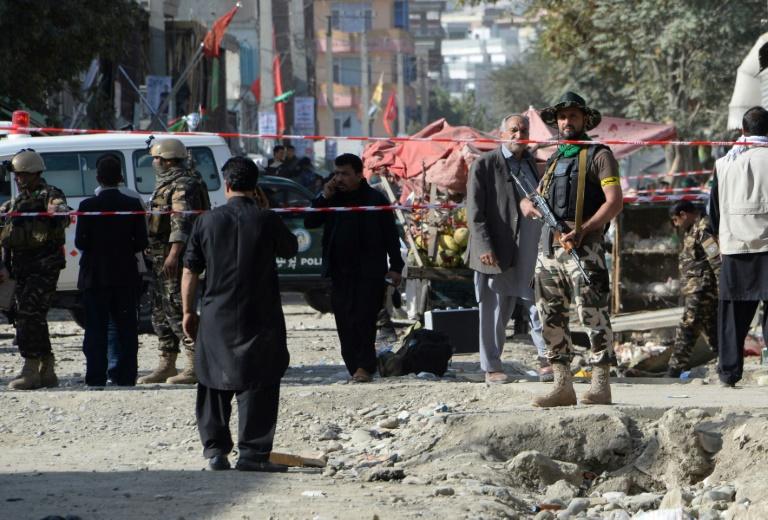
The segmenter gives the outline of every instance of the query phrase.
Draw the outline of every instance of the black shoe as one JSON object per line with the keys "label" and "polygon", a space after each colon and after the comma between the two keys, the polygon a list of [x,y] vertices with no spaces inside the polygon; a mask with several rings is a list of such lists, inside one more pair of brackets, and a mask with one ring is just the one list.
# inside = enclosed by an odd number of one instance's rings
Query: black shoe
{"label": "black shoe", "polygon": [[671,378],[679,378],[682,372],[682,369],[678,367],[671,367],[671,366],[667,368],[666,377]]}
{"label": "black shoe", "polygon": [[235,469],[241,471],[270,472],[286,472],[288,468],[286,465],[274,464],[268,461],[253,461],[240,458],[236,464]]}
{"label": "black shoe", "polygon": [[208,466],[210,470],[215,471],[229,470],[231,467],[230,463],[226,455],[217,455],[210,458],[209,461]]}

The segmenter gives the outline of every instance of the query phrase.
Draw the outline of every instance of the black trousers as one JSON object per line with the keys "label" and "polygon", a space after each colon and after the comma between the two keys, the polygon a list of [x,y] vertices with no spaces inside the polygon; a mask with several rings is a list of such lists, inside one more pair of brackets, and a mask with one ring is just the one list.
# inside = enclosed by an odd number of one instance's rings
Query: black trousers
{"label": "black trousers", "polygon": [[382,306],[386,284],[384,280],[352,278],[332,278],[331,304],[334,314],[341,347],[341,353],[346,366],[351,376],[357,369],[361,368],[372,374],[376,371],[377,364],[375,347],[377,315]]}
{"label": "black trousers", "polygon": [[217,455],[225,455],[231,452],[233,445],[229,423],[232,410],[232,398],[236,397],[238,409],[238,450],[240,459],[252,461],[267,461],[272,449],[277,420],[279,403],[279,384],[260,388],[238,391],[213,389],[198,383],[196,406],[196,414],[199,434],[204,448],[203,454],[207,459]]}
{"label": "black trousers", "polygon": [[[729,384],[734,384],[742,379],[744,355],[744,343],[751,323],[760,301],[748,301],[718,300],[718,326],[719,348],[718,371],[720,380]],[[764,312],[762,326],[764,339],[768,342],[768,312]]]}
{"label": "black trousers", "polygon": [[85,312],[85,330],[83,349],[86,359],[86,370],[85,383],[90,386],[103,386],[107,383],[108,367],[108,333],[110,317],[116,329],[119,347],[116,353],[116,365],[109,370],[109,375],[115,384],[123,386],[135,385],[137,372],[138,333],[137,324],[137,288],[133,286],[116,287],[85,289],[82,296]]}

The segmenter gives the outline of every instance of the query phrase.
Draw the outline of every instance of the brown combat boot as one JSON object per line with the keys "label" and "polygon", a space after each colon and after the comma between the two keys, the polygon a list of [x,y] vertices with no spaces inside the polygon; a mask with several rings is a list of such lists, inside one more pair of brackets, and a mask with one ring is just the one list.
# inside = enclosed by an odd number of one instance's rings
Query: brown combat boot
{"label": "brown combat boot", "polygon": [[178,353],[174,352],[161,351],[158,367],[154,371],[147,375],[138,378],[137,383],[142,384],[164,383],[168,378],[173,376],[178,373],[175,366]]}
{"label": "brown combat boot", "polygon": [[196,384],[197,381],[194,364],[194,350],[185,349],[186,365],[183,371],[177,375],[167,378],[166,383],[173,384]]}
{"label": "brown combat boot", "polygon": [[24,363],[20,375],[9,383],[8,388],[12,390],[30,390],[37,389],[42,387],[40,371],[40,360],[33,358],[24,358]]}
{"label": "brown combat boot", "polygon": [[580,397],[580,403],[590,405],[597,404],[612,404],[611,397],[611,392],[609,380],[610,372],[610,367],[607,363],[603,365],[594,365],[592,368],[592,376],[589,390]]}
{"label": "brown combat boot", "polygon": [[53,353],[47,353],[40,360],[40,374],[42,387],[51,388],[59,386],[59,381],[54,369],[55,365],[55,359]]}
{"label": "brown combat boot", "polygon": [[549,394],[534,398],[532,405],[545,408],[561,406],[571,406],[577,404],[576,394],[573,386],[570,368],[567,364],[559,363],[552,363],[552,367],[554,376],[554,388]]}

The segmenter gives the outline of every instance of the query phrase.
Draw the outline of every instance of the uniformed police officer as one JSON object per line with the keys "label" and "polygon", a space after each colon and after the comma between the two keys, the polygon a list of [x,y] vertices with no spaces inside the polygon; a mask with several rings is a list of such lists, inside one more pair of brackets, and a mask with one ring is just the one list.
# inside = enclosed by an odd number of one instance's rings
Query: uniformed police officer
{"label": "uniformed police officer", "polygon": [[679,201],[670,208],[670,215],[673,225],[684,232],[683,246],[679,256],[679,267],[682,292],[685,298],[684,315],[676,330],[675,341],[667,372],[667,377],[679,377],[680,373],[691,368],[690,361],[691,353],[700,334],[705,335],[713,351],[712,357],[716,357],[718,348],[717,323],[718,281],[721,263],[719,246],[713,235],[709,217],[701,214],[690,201]]}
{"label": "uniformed police officer", "polygon": [[[534,399],[533,405],[541,407],[576,405],[576,397],[571,378],[570,365],[573,355],[569,326],[569,307],[573,300],[582,325],[588,330],[591,347],[592,383],[590,389],[580,398],[583,404],[611,404],[609,369],[613,359],[612,332],[608,311],[609,295],[609,281],[605,258],[604,231],[610,220],[620,213],[623,203],[617,163],[609,147],[598,145],[561,144],[547,163],[540,187],[540,191],[556,216],[568,224],[571,231],[564,235],[555,234],[549,227],[543,227],[535,275],[536,302],[543,325],[543,335],[547,349],[547,357],[553,367],[555,387],[551,393]],[[561,140],[590,140],[586,132],[600,124],[601,116],[597,110],[587,106],[583,98],[572,92],[566,92],[556,104],[541,111],[541,117],[545,123],[558,129]],[[591,282],[589,286],[568,251],[574,247]],[[524,215],[539,217],[539,213],[527,200],[520,203]]]}
{"label": "uniformed police officer", "polygon": [[[158,338],[160,354],[159,366],[152,372],[138,379],[139,384],[158,383],[193,384],[197,382],[194,369],[194,342],[185,337],[182,327],[182,304],[180,290],[183,254],[196,214],[175,213],[210,209],[210,204],[206,186],[200,174],[186,165],[187,149],[179,139],[169,138],[156,142],[150,150],[156,175],[156,186],[150,201],[150,214],[148,223],[149,251],[153,266],[152,305],[152,323]],[[176,368],[176,359],[180,350],[180,342],[185,346],[186,368],[179,374]]]}
{"label": "uniformed police officer", "polygon": [[[48,328],[47,315],[55,292],[60,270],[66,266],[63,248],[65,241],[65,228],[71,223],[68,216],[18,216],[4,217],[0,239],[5,255],[5,263],[12,277],[16,279],[15,302],[15,326],[19,351],[24,359],[24,364],[20,375],[9,383],[9,389],[26,390],[58,386]],[[69,210],[63,192],[54,186],[48,185],[41,175],[46,168],[42,157],[30,148],[16,154],[10,162],[10,170],[13,172],[19,195],[0,206],[0,212],[65,212]]]}

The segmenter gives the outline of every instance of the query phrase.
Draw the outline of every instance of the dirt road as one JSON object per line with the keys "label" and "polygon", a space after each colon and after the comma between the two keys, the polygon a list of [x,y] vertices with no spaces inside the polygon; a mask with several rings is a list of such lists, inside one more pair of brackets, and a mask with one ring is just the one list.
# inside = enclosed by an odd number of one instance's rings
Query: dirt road
{"label": "dirt road", "polygon": [[[275,450],[294,453],[321,453],[329,457],[326,469],[296,469],[282,475],[206,471],[195,425],[193,388],[162,385],[124,389],[87,390],[83,385],[82,331],[62,312],[52,311],[51,328],[62,386],[49,391],[10,392],[5,388],[20,366],[9,325],[0,326],[0,519],[40,519],[50,515],[86,519],[226,519],[555,518],[535,509],[544,502],[565,508],[558,518],[622,518],[657,508],[669,490],[681,489],[681,511],[709,518],[768,518],[765,499],[760,500],[758,482],[768,479],[768,387],[756,383],[765,372],[754,367],[746,386],[728,391],[701,379],[688,384],[632,381],[614,383],[614,407],[574,407],[562,410],[536,410],[528,405],[532,395],[548,391],[548,385],[528,381],[489,387],[482,382],[477,355],[457,356],[447,377],[430,381],[413,376],[377,380],[369,385],[348,385],[339,352],[333,320],[291,300],[286,309],[291,366],[283,382]],[[504,361],[520,380],[536,355],[530,343],[509,341]],[[141,335],[140,371],[154,366],[156,338]]]}

